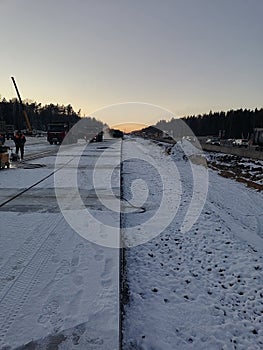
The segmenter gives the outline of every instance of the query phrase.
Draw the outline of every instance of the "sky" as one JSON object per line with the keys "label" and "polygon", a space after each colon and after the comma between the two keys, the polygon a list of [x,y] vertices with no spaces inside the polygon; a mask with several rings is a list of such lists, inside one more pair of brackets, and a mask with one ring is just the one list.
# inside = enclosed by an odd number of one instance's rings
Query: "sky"
{"label": "sky", "polygon": [[[215,111],[243,108],[261,108],[263,104],[263,67],[262,63],[263,55],[263,0],[257,0],[44,0],[0,0],[0,22],[1,44],[0,67],[0,96],[9,99],[17,97],[10,76],[15,77],[22,99],[29,99],[44,104],[71,104],[76,112],[80,109],[82,115],[96,115],[99,119],[103,110],[103,121],[112,126],[123,123],[142,123],[147,125],[164,118],[178,117]],[[114,113],[113,105],[117,105],[118,113]],[[149,104],[149,112],[145,111],[145,104]],[[152,106],[160,106],[152,113]]]}

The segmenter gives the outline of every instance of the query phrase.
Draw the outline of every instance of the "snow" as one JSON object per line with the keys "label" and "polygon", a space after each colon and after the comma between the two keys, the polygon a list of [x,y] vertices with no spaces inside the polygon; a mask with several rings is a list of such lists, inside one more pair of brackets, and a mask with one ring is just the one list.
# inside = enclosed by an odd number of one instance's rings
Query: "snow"
{"label": "snow", "polygon": [[220,153],[207,153],[206,156],[209,163],[213,168],[218,169],[222,171],[226,170],[229,177],[234,177],[239,180],[243,180],[244,182],[248,182],[253,185],[254,184],[260,186],[253,186],[262,190],[263,180],[263,161],[261,160],[250,159],[238,156],[232,155],[228,155]]}
{"label": "snow", "polygon": [[[171,158],[175,160],[179,172],[183,174],[181,181],[183,192],[179,208],[174,220],[163,232],[146,243],[126,250],[127,278],[129,289],[129,301],[125,308],[124,329],[124,349],[131,349],[248,349],[263,349],[263,293],[262,289],[263,247],[262,194],[230,179],[220,177],[216,172],[209,170],[209,187],[205,204],[199,218],[187,232],[182,232],[181,227],[192,195],[193,179],[191,167],[182,159],[183,149],[179,144],[173,147]],[[136,225],[140,220],[137,213],[128,213],[126,217],[125,225]],[[158,186],[151,189],[151,200],[148,206],[155,205],[159,200]],[[129,196],[132,176],[126,175],[124,190],[124,196]],[[124,167],[124,174],[132,174],[132,169],[139,167],[139,161],[134,161],[131,167],[128,162]],[[144,147],[154,154],[156,145],[137,140],[144,143]],[[156,177],[147,172],[148,184],[154,182]],[[128,140],[124,151],[133,153]],[[155,157],[156,161],[164,161]]]}
{"label": "snow", "polygon": [[[158,350],[183,349],[247,349],[254,350],[263,348],[263,245],[262,192],[220,175],[208,166],[213,159],[186,140],[173,146],[169,155],[165,144],[141,139],[128,138],[122,142],[109,140],[88,145],[81,141],[69,147],[63,145],[58,154],[17,164],[0,172],[0,214],[1,220],[0,243],[0,349],[30,348],[45,349],[52,347],[59,349],[119,349],[119,234],[125,243],[126,268],[129,296],[123,321],[123,346],[124,350],[137,349]],[[59,146],[51,146],[43,139],[27,138],[25,157],[37,151],[57,150]],[[38,182],[38,184],[9,203],[1,206],[9,197]],[[122,160],[123,201],[120,200],[120,156]],[[241,159],[242,163],[253,167],[253,161]],[[226,165],[221,158],[216,158],[217,165]],[[124,227],[120,230],[120,210]],[[185,153],[189,160],[182,159]]]}
{"label": "snow", "polygon": [[[58,150],[59,146],[57,145],[51,145],[46,141],[46,137],[34,137],[26,136],[25,151],[25,159],[29,156],[43,151]],[[15,145],[13,141],[14,140],[6,140],[5,145],[11,148],[9,149],[13,152],[15,152]]]}
{"label": "snow", "polygon": [[[25,344],[47,348],[55,342],[64,349],[80,348],[78,349],[95,348],[99,344],[106,349],[117,349],[119,338],[119,257],[118,250],[95,244],[85,239],[71,228],[60,209],[56,199],[54,172],[58,174],[61,169],[55,165],[56,155],[18,163],[11,169],[2,170],[0,174],[0,206],[12,194],[20,193],[29,186],[39,182],[39,184],[7,204],[1,207],[1,243],[0,266],[1,277],[0,292],[0,348],[16,348]],[[92,179],[89,172],[83,169],[90,169],[94,161],[94,153],[98,159],[102,151],[97,144],[85,147],[82,163],[76,170],[75,158],[83,149],[83,142],[79,144],[63,148],[65,158],[56,158],[61,167],[69,158],[71,166],[66,169],[72,173],[77,170],[80,185],[79,190],[87,207],[92,204],[85,190],[92,187],[88,181]],[[26,155],[36,152],[36,148],[41,151],[50,149],[43,139],[42,145],[36,145],[33,141],[26,144]],[[60,195],[72,192],[72,182],[68,180],[60,190]],[[100,206],[91,209],[94,213],[103,217],[104,209]],[[29,164],[43,166],[26,169]],[[100,177],[106,172],[102,167]],[[45,177],[45,181],[39,181]]]}

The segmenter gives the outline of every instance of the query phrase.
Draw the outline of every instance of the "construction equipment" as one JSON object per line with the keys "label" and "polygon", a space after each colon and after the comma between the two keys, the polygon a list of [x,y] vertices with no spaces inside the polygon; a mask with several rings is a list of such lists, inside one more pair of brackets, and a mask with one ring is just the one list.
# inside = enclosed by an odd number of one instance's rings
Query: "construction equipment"
{"label": "construction equipment", "polygon": [[0,169],[4,169],[5,167],[9,168],[10,167],[9,150],[10,148],[6,146],[0,145]]}
{"label": "construction equipment", "polygon": [[14,138],[15,128],[15,126],[10,124],[11,125],[5,125],[5,132],[6,138],[7,140],[12,139]]}
{"label": "construction equipment", "polygon": [[51,144],[61,144],[66,136],[69,130],[68,127],[68,125],[63,123],[54,123],[52,124],[48,124],[47,133],[47,141]]}
{"label": "construction equipment", "polygon": [[25,108],[22,102],[22,100],[19,93],[14,77],[11,77],[12,80],[18,97],[22,110],[23,115],[25,119],[27,127],[27,130],[29,134],[32,134],[32,129],[27,113]]}
{"label": "construction equipment", "polygon": [[77,137],[77,136],[73,134],[70,130],[71,129],[69,123],[51,123],[53,124],[48,124],[47,131],[47,141],[51,144],[61,144],[64,139],[64,144],[68,144],[77,143],[78,138]]}

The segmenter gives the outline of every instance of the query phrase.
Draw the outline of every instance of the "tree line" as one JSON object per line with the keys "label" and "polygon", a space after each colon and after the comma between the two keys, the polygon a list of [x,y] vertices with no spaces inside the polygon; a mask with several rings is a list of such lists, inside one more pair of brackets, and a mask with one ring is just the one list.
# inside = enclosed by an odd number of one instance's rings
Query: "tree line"
{"label": "tree line", "polygon": [[[227,139],[234,138],[251,138],[255,128],[263,128],[263,108],[259,109],[254,110],[246,109],[230,110],[226,112],[223,111],[219,112],[211,112],[204,114],[195,116],[195,115],[190,116],[179,119],[173,118],[169,121],[164,120],[160,120],[155,126],[160,129],[173,134],[173,136],[184,136],[187,128],[183,126],[184,123],[189,127],[196,136],[214,136]],[[184,122],[185,123],[180,122],[180,120]]]}
{"label": "tree line", "polygon": [[[26,100],[22,102],[25,109],[29,119],[32,129],[46,131],[48,124],[60,122],[63,123],[67,123],[70,125],[77,123],[81,118],[81,110],[75,112],[73,108],[70,104],[66,105],[52,104],[52,103],[44,105],[36,102]],[[8,101],[3,97],[0,101],[0,121],[4,122],[7,125],[14,125],[15,129],[26,129],[27,127],[22,112],[22,108],[18,100],[15,98]],[[95,128],[102,129],[104,125],[101,121],[99,121],[94,118],[89,117],[91,123]]]}

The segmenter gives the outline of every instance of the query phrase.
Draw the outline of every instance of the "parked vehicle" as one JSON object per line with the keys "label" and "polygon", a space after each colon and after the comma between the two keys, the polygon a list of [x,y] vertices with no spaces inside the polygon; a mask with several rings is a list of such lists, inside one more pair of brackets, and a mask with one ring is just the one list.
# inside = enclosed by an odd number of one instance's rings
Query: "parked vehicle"
{"label": "parked vehicle", "polygon": [[215,145],[220,146],[220,139],[218,138],[210,138],[212,139],[208,139],[206,142],[206,144]]}
{"label": "parked vehicle", "polygon": [[[51,144],[61,144],[66,136],[69,132],[70,128],[68,124],[62,123],[54,123],[52,124],[48,124],[47,139],[47,141]],[[69,134],[69,136],[67,138],[67,143],[76,143],[78,139],[71,134]]]}
{"label": "parked vehicle", "polygon": [[233,146],[243,147],[247,148],[249,144],[248,141],[248,139],[237,139],[233,141]]}
{"label": "parked vehicle", "polygon": [[61,144],[66,135],[67,131],[67,125],[63,124],[49,124],[48,127],[47,136],[47,140],[51,145],[54,144]]}

